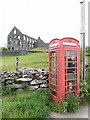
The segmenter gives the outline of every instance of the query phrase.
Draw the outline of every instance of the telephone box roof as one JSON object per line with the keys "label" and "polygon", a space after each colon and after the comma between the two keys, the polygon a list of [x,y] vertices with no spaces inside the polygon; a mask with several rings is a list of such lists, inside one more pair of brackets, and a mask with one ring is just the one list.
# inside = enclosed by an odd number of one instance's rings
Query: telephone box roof
{"label": "telephone box roof", "polygon": [[80,42],[76,39],[71,37],[66,37],[61,39],[57,38],[56,38],[50,41],[49,43],[49,45],[52,41],[57,40],[61,41],[67,39],[72,39],[78,42]]}

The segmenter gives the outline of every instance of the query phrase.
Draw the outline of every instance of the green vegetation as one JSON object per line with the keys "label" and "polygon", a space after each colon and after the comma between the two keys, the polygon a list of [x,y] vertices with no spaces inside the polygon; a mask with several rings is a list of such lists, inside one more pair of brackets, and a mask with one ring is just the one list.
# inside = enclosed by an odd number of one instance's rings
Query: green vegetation
{"label": "green vegetation", "polygon": [[31,51],[37,51],[48,52],[48,49],[45,47],[38,47],[30,50]]}
{"label": "green vegetation", "polygon": [[[61,103],[57,104],[51,100],[50,95],[50,94],[47,89],[47,91],[42,91],[38,90],[32,91],[34,92],[29,91],[28,87],[24,84],[23,85],[23,90],[25,87],[28,88],[21,92],[17,92],[11,91],[11,87],[9,85],[7,88],[3,88],[2,91],[4,96],[2,98],[2,114],[3,118],[40,118],[44,118],[48,117],[51,111],[58,112],[66,113],[67,112],[76,112],[80,104],[82,104],[86,103],[90,101],[90,77],[89,70],[90,72],[90,67],[88,67],[85,73],[85,78],[86,82],[81,81],[80,90],[79,88],[80,96],[81,97],[77,97],[77,93],[76,95],[70,94],[69,93],[65,101],[61,97]],[[29,53],[23,56],[19,56],[19,68],[24,67],[30,67],[34,68],[43,67],[48,67],[48,53]],[[5,57],[3,55],[2,59],[3,63],[3,70],[7,69],[7,71],[14,71],[15,69],[16,58],[17,56],[9,56]],[[89,50],[86,50],[86,57],[89,57],[86,59],[89,63],[90,62],[90,58],[89,53],[88,55]]]}
{"label": "green vegetation", "polygon": [[48,66],[48,53],[29,53],[23,56],[2,56],[2,67],[1,65],[2,70],[12,72],[16,70],[16,57],[20,58],[19,59],[19,68],[24,67],[29,67],[34,68],[43,67],[47,68]]}
{"label": "green vegetation", "polygon": [[50,103],[50,95],[48,91],[41,91],[37,90],[32,92],[31,93],[27,91],[22,92],[12,96],[6,96],[2,98],[2,117],[5,118],[44,118],[48,117],[48,114],[49,116],[51,110],[49,105]]}
{"label": "green vegetation", "polygon": [[2,47],[1,46],[0,51],[7,51],[7,48],[6,47]]}

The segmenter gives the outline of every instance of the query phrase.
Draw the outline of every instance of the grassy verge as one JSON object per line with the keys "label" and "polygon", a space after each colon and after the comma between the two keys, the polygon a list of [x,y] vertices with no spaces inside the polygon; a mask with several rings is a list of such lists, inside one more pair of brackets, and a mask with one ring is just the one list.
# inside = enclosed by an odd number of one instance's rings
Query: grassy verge
{"label": "grassy verge", "polygon": [[[2,56],[2,66],[1,65],[0,70],[2,68],[2,70],[6,70],[10,72],[17,70],[16,69],[16,57],[20,58],[19,59],[19,68],[24,67],[30,67],[34,68],[43,67],[47,68],[48,66],[48,53],[29,53],[23,56]],[[7,67],[4,67],[5,66]]]}
{"label": "grassy verge", "polygon": [[2,107],[3,105],[2,109],[3,113],[2,111],[2,117],[5,118],[45,118],[49,115],[50,111],[51,111],[49,106],[50,102],[50,96],[48,91],[41,91],[37,90],[33,92],[28,92],[26,91],[25,93],[25,91],[21,93],[11,96],[6,96],[2,98]]}

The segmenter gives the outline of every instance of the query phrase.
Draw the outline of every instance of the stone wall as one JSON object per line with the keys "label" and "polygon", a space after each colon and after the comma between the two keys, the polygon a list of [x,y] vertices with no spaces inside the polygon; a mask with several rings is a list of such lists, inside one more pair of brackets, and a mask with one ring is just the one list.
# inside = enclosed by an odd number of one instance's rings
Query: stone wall
{"label": "stone wall", "polygon": [[4,52],[0,52],[0,56],[14,56],[25,55],[27,53],[48,53],[48,50],[47,52],[39,51],[2,51]]}
{"label": "stone wall", "polygon": [[28,52],[26,51],[2,51],[4,52],[0,52],[0,56],[15,56],[20,55],[24,55]]}
{"label": "stone wall", "polygon": [[35,43],[35,47],[44,47],[48,48],[49,46],[49,44],[48,43],[44,43],[43,40],[39,39],[41,38],[39,36],[38,39]]}
{"label": "stone wall", "polygon": [[41,67],[37,69],[29,68],[22,68],[17,71],[11,72],[10,73],[6,71],[0,72],[0,82],[3,87],[7,86],[8,84],[11,85],[11,88],[18,89],[20,88],[20,90],[23,85],[24,82],[29,88],[31,90],[48,88],[49,84],[48,86],[48,81],[49,73],[48,68],[41,68]]}

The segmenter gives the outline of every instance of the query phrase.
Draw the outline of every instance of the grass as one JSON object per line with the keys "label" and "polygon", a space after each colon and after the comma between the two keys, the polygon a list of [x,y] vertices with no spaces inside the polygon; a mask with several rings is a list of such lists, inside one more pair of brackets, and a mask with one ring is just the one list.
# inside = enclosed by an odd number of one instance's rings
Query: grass
{"label": "grass", "polygon": [[[43,67],[47,68],[48,66],[48,53],[29,53],[23,56],[2,56],[1,60],[0,58],[0,63],[2,60],[2,66],[0,66],[0,71],[2,69],[3,71],[7,70],[6,71],[12,72],[16,70],[16,57],[20,58],[19,59],[19,68],[24,67],[30,67],[34,68]],[[90,58],[89,53],[90,49],[87,49],[86,47],[86,51],[85,55],[86,53],[86,58],[85,59],[86,63],[89,62],[90,62]],[[32,51],[40,51],[38,50],[42,51],[46,51],[48,49],[44,48],[34,48],[36,49],[32,49]]]}
{"label": "grass", "polygon": [[[6,71],[4,70],[6,70],[10,72],[17,70],[16,69],[16,57],[20,58],[19,59],[19,68],[24,67],[29,67],[34,68],[43,67],[47,68],[48,66],[48,53],[29,53],[23,56],[2,56],[2,65],[0,69],[0,71],[2,67],[2,70]],[[6,68],[3,66],[6,65]]]}
{"label": "grass", "polygon": [[29,51],[38,51],[47,52],[48,50],[48,48],[44,47],[36,47],[38,48],[34,48]]}
{"label": "grass", "polygon": [[[52,101],[51,101],[49,92],[47,91],[39,91],[37,90],[33,92],[28,91],[24,91],[20,93],[18,93],[12,96],[6,95],[2,97],[2,117],[5,118],[45,118],[49,116],[50,111],[53,111],[58,112],[63,111],[63,108],[60,108],[60,105],[55,103]],[[22,67],[33,67],[31,68],[46,67],[44,68],[48,67],[48,53],[29,53],[23,56],[19,56],[19,68]],[[16,58],[17,56],[4,56],[3,55],[2,60],[3,61],[2,65],[7,65],[7,71],[14,71],[15,69]],[[88,83],[89,89],[90,87],[90,73],[89,75],[87,70],[86,72],[86,82]],[[90,60],[90,56],[88,56],[88,62]],[[90,71],[90,68],[89,69]]]}
{"label": "grass", "polygon": [[17,95],[10,96],[6,96],[2,98],[2,117],[5,118],[44,118],[48,117],[48,114],[49,116],[51,110],[49,105],[50,103],[50,95],[48,91],[41,91],[37,90],[33,92],[28,92],[26,91],[25,93],[25,91],[21,93],[15,94]]}

